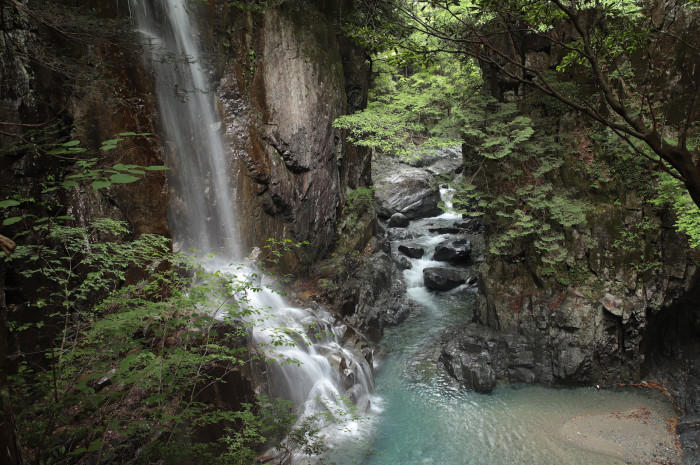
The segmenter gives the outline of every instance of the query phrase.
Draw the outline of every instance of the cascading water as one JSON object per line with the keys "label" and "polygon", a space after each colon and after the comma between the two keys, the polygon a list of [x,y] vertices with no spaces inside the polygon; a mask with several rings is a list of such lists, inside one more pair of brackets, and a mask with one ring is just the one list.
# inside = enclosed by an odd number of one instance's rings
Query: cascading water
{"label": "cascading water", "polygon": [[204,253],[218,253],[227,258],[241,259],[235,217],[235,192],[230,182],[232,175],[230,156],[220,132],[221,122],[215,110],[215,102],[204,63],[195,40],[199,34],[189,17],[186,0],[168,0],[148,2],[132,0],[131,5],[138,32],[144,37],[145,46],[150,56],[149,63],[155,74],[156,93],[161,126],[167,138],[166,152],[173,187],[169,219],[179,248],[186,249],[192,248]]}
{"label": "cascading water", "polygon": [[[407,295],[418,306],[404,323],[385,332],[382,342],[384,353],[377,376],[377,395],[381,401],[382,411],[373,417],[367,443],[347,443],[345,448],[350,460],[340,457],[337,463],[371,465],[444,465],[449,464],[478,465],[615,465],[650,462],[625,461],[619,448],[588,449],[580,447],[576,441],[586,437],[581,431],[578,419],[613,413],[613,418],[626,411],[633,415],[642,404],[661,419],[673,415],[673,408],[662,397],[644,393],[593,388],[556,389],[530,385],[499,386],[490,394],[482,394],[460,388],[437,363],[441,348],[437,342],[442,331],[471,319],[476,298],[475,289],[467,284],[445,292],[436,292],[425,288],[423,270],[428,267],[458,268],[466,274],[475,275],[474,268],[435,261],[434,253],[438,244],[464,237],[466,231],[456,235],[450,232],[463,222],[462,216],[452,211],[451,189],[442,187],[440,194],[447,211],[438,217],[412,220],[405,230],[388,231],[398,239],[392,241],[392,253],[399,257],[398,245],[405,242],[425,250],[421,258],[407,258],[410,267],[404,271]],[[475,255],[484,247],[478,234],[470,234]],[[606,430],[599,439],[601,444],[607,444],[605,434],[617,434]],[[635,447],[646,446],[641,441]]]}
{"label": "cascading water", "polygon": [[[235,186],[229,181],[234,177],[230,159],[232,155],[223,137],[205,62],[199,48],[198,31],[189,13],[186,0],[166,0],[147,2],[132,0],[131,6],[137,30],[143,37],[155,79],[159,112],[173,187],[171,198],[170,222],[176,242],[181,249],[195,249],[199,252],[216,253],[216,257],[201,263],[207,268],[227,272],[238,277],[254,274],[253,268],[240,264],[242,260],[235,218]],[[342,346],[340,342],[346,331],[346,327],[334,323],[333,317],[325,311],[290,307],[280,295],[265,288],[246,297],[249,305],[268,314],[254,325],[251,336],[257,347],[274,347],[274,353],[268,354],[276,361],[269,364],[271,394],[292,400],[300,407],[302,419],[322,412],[326,418],[346,409],[346,399],[350,399],[361,408],[368,408],[373,387],[372,368],[366,357]],[[347,424],[335,429],[331,422],[324,431],[327,435],[354,429]]]}

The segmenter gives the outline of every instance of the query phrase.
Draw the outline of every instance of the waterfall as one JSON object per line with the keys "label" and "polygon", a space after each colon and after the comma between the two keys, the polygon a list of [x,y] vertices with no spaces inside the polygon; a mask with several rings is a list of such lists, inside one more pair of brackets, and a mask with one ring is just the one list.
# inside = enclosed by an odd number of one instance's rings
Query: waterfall
{"label": "waterfall", "polygon": [[195,249],[202,253],[215,253],[230,259],[241,259],[235,216],[235,192],[230,182],[233,172],[230,161],[231,151],[226,147],[221,130],[222,124],[215,107],[215,98],[204,62],[197,43],[199,34],[187,11],[187,0],[142,1],[132,0],[131,5],[138,32],[143,36],[150,59],[149,63],[155,75],[156,93],[161,127],[167,140],[166,151],[168,164],[170,168],[171,202],[169,217],[177,247],[182,250]]}
{"label": "waterfall", "polygon": [[[137,30],[143,38],[148,57],[148,63],[154,74],[162,135],[165,142],[172,189],[169,220],[178,248],[217,253],[217,259],[204,261],[202,265],[211,270],[229,272],[234,280],[255,272],[243,260],[235,219],[235,185],[229,181],[233,178],[231,162],[232,154],[224,139],[206,62],[199,48],[199,35],[195,21],[189,15],[186,0],[164,0],[148,2],[132,0],[131,5]],[[255,324],[251,331],[251,338],[257,347],[274,347],[274,353],[267,354],[275,361],[269,362],[271,394],[291,400],[297,405],[302,418],[321,413],[326,417],[346,408],[347,399],[351,400],[361,409],[368,408],[373,387],[371,356],[342,346],[341,341],[353,331],[340,324],[325,310],[293,308],[279,295],[264,288],[259,292],[250,292],[246,301],[267,313],[267,318]],[[332,436],[354,429],[345,424],[328,434]]]}

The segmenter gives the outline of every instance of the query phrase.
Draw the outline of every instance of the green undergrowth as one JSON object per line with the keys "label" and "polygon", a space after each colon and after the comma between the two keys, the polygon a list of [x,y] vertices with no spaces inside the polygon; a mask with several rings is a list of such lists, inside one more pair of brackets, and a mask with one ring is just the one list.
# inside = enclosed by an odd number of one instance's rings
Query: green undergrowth
{"label": "green undergrowth", "polygon": [[[18,244],[12,253],[0,258],[12,284],[2,318],[8,317],[12,366],[1,400],[15,413],[18,436],[27,462],[42,465],[56,464],[171,463],[253,464],[262,447],[277,444],[288,434],[297,434],[300,449],[309,441],[323,441],[311,430],[299,433],[311,423],[298,421],[290,403],[255,395],[251,372],[254,366],[269,363],[299,363],[281,355],[280,347],[289,344],[285,328],[279,328],[269,344],[257,344],[253,351],[248,346],[248,328],[267,317],[267,309],[252,306],[250,297],[261,290],[258,276],[240,277],[204,270],[193,256],[172,253],[170,239],[154,234],[135,235],[127,223],[110,218],[74,218],[60,200],[73,190],[96,191],[109,187],[102,183],[129,184],[143,178],[150,168],[127,164],[97,169],[98,162],[74,140],[54,146],[57,153],[42,156],[70,156],[71,162],[42,185],[38,198],[18,193],[8,195],[0,204],[5,220],[0,231]],[[272,263],[297,245],[285,240],[267,243],[268,261]],[[139,135],[126,133],[101,145],[102,151],[113,149],[123,138]]]}

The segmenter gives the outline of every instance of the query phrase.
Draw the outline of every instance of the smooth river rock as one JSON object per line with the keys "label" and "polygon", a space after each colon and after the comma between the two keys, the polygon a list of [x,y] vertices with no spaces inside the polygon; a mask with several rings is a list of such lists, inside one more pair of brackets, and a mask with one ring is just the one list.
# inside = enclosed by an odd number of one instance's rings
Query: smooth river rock
{"label": "smooth river rock", "polygon": [[466,277],[460,271],[447,268],[433,267],[423,269],[424,284],[428,289],[440,291],[447,291],[453,289],[466,282]]}
{"label": "smooth river rock", "polygon": [[375,197],[377,205],[377,212],[380,217],[389,218],[396,213],[400,213],[409,219],[425,218],[439,215],[442,211],[438,206],[440,195],[438,186],[433,183],[433,175],[424,170],[404,165],[397,164],[396,169],[380,178],[375,180]]}
{"label": "smooth river rock", "polygon": [[398,250],[405,255],[411,258],[421,258],[425,253],[423,248],[415,244],[410,243],[404,244],[399,245]]}
{"label": "smooth river rock", "polygon": [[447,240],[436,246],[434,255],[433,256],[433,260],[440,261],[444,261],[457,264],[465,264],[470,262],[471,254],[471,242],[465,239],[461,239],[457,240]]}
{"label": "smooth river rock", "polygon": [[403,228],[408,226],[410,222],[409,218],[407,218],[404,214],[396,212],[392,215],[389,220],[388,225],[391,228]]}

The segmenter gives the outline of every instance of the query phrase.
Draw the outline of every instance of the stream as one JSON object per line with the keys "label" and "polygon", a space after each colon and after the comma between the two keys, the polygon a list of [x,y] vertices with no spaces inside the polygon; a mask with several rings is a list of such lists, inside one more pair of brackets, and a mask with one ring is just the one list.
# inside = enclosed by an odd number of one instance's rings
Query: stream
{"label": "stream", "polygon": [[[342,464],[359,463],[366,465],[416,465],[420,464],[519,465],[613,465],[630,463],[616,453],[601,454],[578,446],[565,438],[561,431],[566,422],[574,418],[646,408],[668,418],[676,415],[670,404],[656,392],[598,389],[594,387],[559,389],[530,385],[500,385],[489,395],[461,389],[443,372],[438,370],[429,349],[432,341],[441,330],[471,317],[476,298],[476,287],[463,285],[449,292],[433,292],[423,286],[422,269],[429,266],[447,266],[444,262],[430,261],[437,243],[455,236],[430,233],[428,229],[438,223],[447,224],[462,220],[461,216],[446,213],[438,217],[411,221],[407,231],[415,236],[411,242],[424,248],[424,258],[410,259],[411,268],[404,271],[408,295],[419,307],[404,323],[387,331],[382,341],[384,354],[376,366],[377,414],[369,419],[368,434],[363,441],[348,446],[333,459]],[[392,253],[397,254],[398,241],[392,241]],[[467,275],[476,275],[476,270],[465,267]]]}

